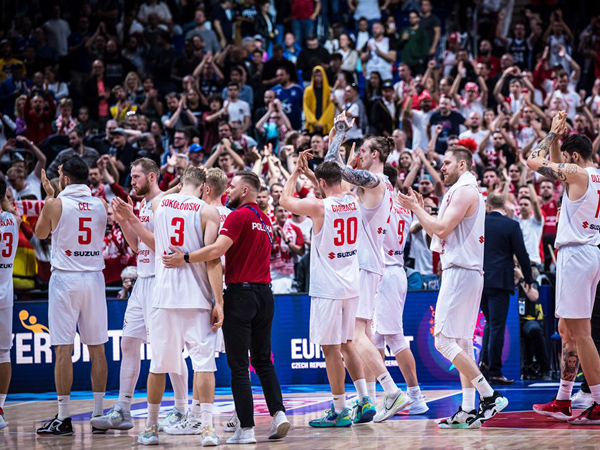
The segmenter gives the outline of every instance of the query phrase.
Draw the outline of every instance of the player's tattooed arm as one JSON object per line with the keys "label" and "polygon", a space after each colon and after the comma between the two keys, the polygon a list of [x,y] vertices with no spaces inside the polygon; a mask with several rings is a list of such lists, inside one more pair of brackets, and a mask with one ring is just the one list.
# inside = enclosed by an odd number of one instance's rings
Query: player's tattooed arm
{"label": "player's tattooed arm", "polygon": [[575,381],[579,367],[579,360],[577,352],[574,350],[568,350],[565,343],[563,343],[562,352],[561,377],[562,380],[569,381]]}
{"label": "player's tattooed arm", "polygon": [[342,171],[342,179],[347,182],[356,186],[359,186],[367,189],[371,189],[376,187],[380,184],[381,180],[376,176],[372,173],[366,170],[354,169],[344,166],[340,164]]}
{"label": "player's tattooed arm", "polygon": [[551,131],[546,136],[530,154],[527,160],[532,160],[537,158],[544,157],[549,153],[550,147],[557,137],[557,134]]}
{"label": "player's tattooed arm", "polygon": [[572,175],[577,173],[577,166],[574,164],[567,164],[563,163],[556,165],[544,160],[541,167],[536,171],[545,177],[563,182],[567,180],[567,175]]}
{"label": "player's tattooed arm", "polygon": [[349,122],[344,111],[340,115],[335,118],[334,126],[330,133],[329,148],[324,161],[328,161],[332,160],[337,162],[340,159],[339,154],[340,148],[346,137],[348,130],[353,126],[354,120]]}

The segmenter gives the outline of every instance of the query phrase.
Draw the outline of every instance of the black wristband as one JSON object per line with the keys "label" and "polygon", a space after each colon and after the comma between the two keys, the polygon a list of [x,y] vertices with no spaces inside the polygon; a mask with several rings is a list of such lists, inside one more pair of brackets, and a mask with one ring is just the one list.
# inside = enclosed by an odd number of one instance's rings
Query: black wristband
{"label": "black wristband", "polygon": [[183,258],[184,258],[185,263],[189,264],[190,262],[189,257],[189,253],[185,253]]}

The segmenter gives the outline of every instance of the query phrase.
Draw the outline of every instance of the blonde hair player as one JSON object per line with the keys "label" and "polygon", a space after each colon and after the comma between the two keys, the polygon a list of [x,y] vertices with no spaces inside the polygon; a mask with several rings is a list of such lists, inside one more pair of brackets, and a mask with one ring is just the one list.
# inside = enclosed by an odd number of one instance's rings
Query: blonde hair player
{"label": "blonde hair player", "polygon": [[[473,338],[483,287],[483,267],[485,220],[485,205],[483,197],[477,188],[477,181],[470,171],[472,164],[471,152],[463,147],[455,147],[445,153],[441,171],[445,181],[451,187],[444,197],[437,217],[431,215],[425,211],[421,196],[409,189],[409,195],[397,194],[400,205],[412,211],[424,229],[432,237],[431,250],[439,252],[444,275],[436,306],[434,335],[436,349],[459,370],[463,394],[463,403],[454,415],[439,422],[439,428],[478,428],[508,405],[508,400],[493,390],[476,365],[473,352]],[[479,409],[475,410],[475,393],[473,387],[479,392],[481,398]]]}
{"label": "blonde hair player", "polygon": [[375,379],[379,381],[385,392],[385,396],[373,420],[377,422],[383,422],[410,405],[411,401],[397,386],[392,378],[371,338],[371,324],[374,316],[376,292],[383,275],[384,266],[382,230],[386,228],[393,202],[393,187],[383,173],[384,164],[390,151],[393,147],[393,140],[382,137],[371,137],[364,142],[359,151],[359,163],[362,170],[353,169],[342,164],[339,151],[348,131],[352,128],[354,121],[349,122],[345,112],[337,116],[329,137],[330,146],[325,160],[334,162],[341,167],[344,191],[356,185],[361,211],[360,229],[363,235],[358,255],[359,263],[359,299],[356,318],[354,343],[362,359],[367,380],[354,380],[361,397],[375,398]]}

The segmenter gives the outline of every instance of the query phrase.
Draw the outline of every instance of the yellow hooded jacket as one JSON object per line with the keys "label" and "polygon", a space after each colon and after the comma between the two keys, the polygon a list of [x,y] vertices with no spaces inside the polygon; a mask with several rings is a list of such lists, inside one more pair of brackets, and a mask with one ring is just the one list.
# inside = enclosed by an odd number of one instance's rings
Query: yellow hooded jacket
{"label": "yellow hooded jacket", "polygon": [[306,121],[306,127],[309,132],[313,134],[315,125],[319,124],[323,125],[323,131],[326,135],[333,126],[335,107],[330,98],[331,90],[324,68],[316,65],[312,72],[320,71],[323,79],[322,86],[322,113],[320,117],[315,116],[317,105],[314,86],[314,74],[311,78],[311,85],[304,90],[303,103],[303,110]]}

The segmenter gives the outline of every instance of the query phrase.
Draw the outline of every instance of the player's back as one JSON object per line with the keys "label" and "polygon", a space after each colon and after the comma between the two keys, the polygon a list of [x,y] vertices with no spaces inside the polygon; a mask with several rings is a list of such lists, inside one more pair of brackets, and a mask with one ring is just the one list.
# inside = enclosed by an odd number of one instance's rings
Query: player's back
{"label": "player's back", "polygon": [[555,245],[558,248],[571,245],[591,245],[596,246],[600,244],[600,170],[592,167],[589,167],[585,169],[588,174],[588,186],[586,191],[578,200],[572,201],[568,197],[566,188],[562,198],[562,205],[557,230],[557,235]]}
{"label": "player's back", "polygon": [[0,310],[12,306],[13,300],[13,284],[12,277],[14,261],[18,244],[18,224],[16,218],[12,213],[0,211]]}
{"label": "player's back", "polygon": [[404,267],[404,250],[407,238],[412,222],[412,215],[411,211],[405,208],[401,207],[398,203],[394,202],[390,216],[390,219],[383,239],[384,257],[386,266],[395,266]]}
{"label": "player's back", "polygon": [[384,266],[383,241],[390,215],[390,213],[393,203],[393,187],[386,176],[382,174],[376,174],[385,185],[384,194],[380,203],[376,206],[372,208],[368,208],[361,204],[361,227],[363,230],[360,243],[359,260],[360,269],[367,270],[382,275]]}
{"label": "player's back", "polygon": [[324,208],[324,218],[322,227],[319,233],[312,232],[312,249],[310,257],[310,283],[309,294],[314,297],[342,299],[358,297],[359,279],[358,251],[361,215],[357,199],[349,193],[341,197],[330,197],[323,200]]}
{"label": "player's back", "polygon": [[156,261],[155,301],[153,306],[160,308],[189,308],[212,309],[212,293],[210,287],[206,263],[200,263],[186,264],[177,268],[166,269],[162,261],[162,255],[170,252],[169,247],[174,247],[185,253],[193,251],[204,247],[204,234],[202,228],[202,210],[207,204],[195,196],[179,194],[172,194],[163,197],[155,211],[154,222]]}
{"label": "player's back", "polygon": [[[155,275],[155,252],[141,240],[138,237],[137,268],[137,273],[138,277],[143,278],[151,277]],[[139,219],[143,226],[151,232],[154,232],[154,215],[152,209],[152,204],[156,199],[147,200],[143,199],[140,206]]]}
{"label": "player's back", "polygon": [[52,268],[66,271],[83,272],[101,271],[104,267],[104,259],[102,253],[107,221],[107,213],[105,204],[98,198],[92,196],[89,187],[81,184],[67,186],[58,196],[62,205],[62,212],[55,230],[52,233],[51,262]]}

